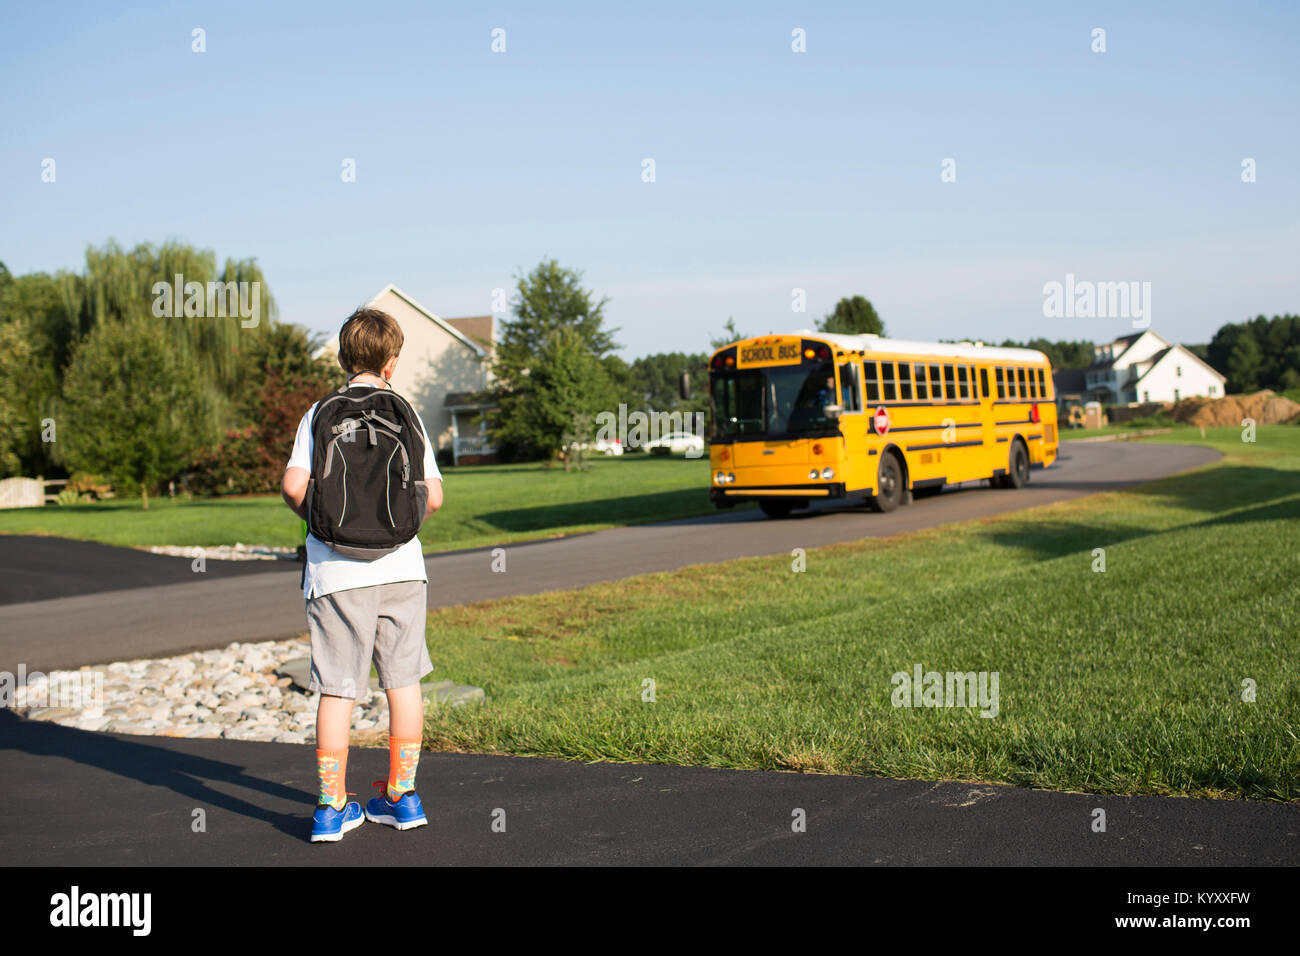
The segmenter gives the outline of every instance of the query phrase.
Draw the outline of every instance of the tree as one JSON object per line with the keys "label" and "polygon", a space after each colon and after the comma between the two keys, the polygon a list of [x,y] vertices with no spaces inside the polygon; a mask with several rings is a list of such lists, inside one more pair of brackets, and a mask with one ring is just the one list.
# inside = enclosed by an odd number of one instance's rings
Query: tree
{"label": "tree", "polygon": [[734,321],[734,317],[729,317],[723,328],[720,336],[710,338],[711,349],[715,351],[734,342],[750,337],[749,335],[739,332]]}
{"label": "tree", "polygon": [[[635,360],[628,369],[628,404],[633,407],[659,411],[703,411],[707,403],[706,388],[708,356],[704,354],[691,354],[673,352],[648,355]],[[680,395],[680,376],[683,371],[690,374],[692,390],[690,399],[683,400]]]}
{"label": "tree", "polygon": [[587,421],[586,433],[595,414],[613,404],[613,388],[604,365],[589,349],[577,329],[561,327],[551,331],[535,356],[526,377],[528,381],[527,400],[512,401],[511,413],[500,418],[497,425],[498,440],[513,447],[532,449],[544,456],[558,456],[568,461],[567,448],[572,441],[590,441],[590,434],[583,434],[583,420]]}
{"label": "tree", "polygon": [[1268,318],[1261,315],[1247,322],[1226,324],[1218,330],[1206,348],[1206,358],[1209,364],[1227,376],[1228,393],[1253,391],[1262,388],[1286,390],[1300,381],[1300,316],[1287,314]]}
{"label": "tree", "polygon": [[[565,428],[572,428],[574,412],[594,413],[607,408],[616,398],[612,378],[621,375],[620,360],[609,354],[617,347],[610,330],[603,328],[605,299],[596,301],[592,292],[582,287],[582,273],[561,267],[554,259],[541,262],[529,275],[518,277],[512,320],[504,323],[493,363],[494,381],[493,396],[498,407],[488,424],[504,458],[527,459],[559,453]],[[584,389],[586,394],[576,395],[574,388]]]}
{"label": "tree", "polygon": [[822,332],[854,334],[871,334],[884,335],[884,326],[871,302],[861,295],[856,295],[850,298],[842,298],[836,305],[833,311],[820,322],[817,327]]}
{"label": "tree", "polygon": [[30,399],[23,385],[25,372],[31,367],[33,350],[30,341],[19,324],[14,322],[0,323],[0,478],[22,474],[32,425]]}
{"label": "tree", "polygon": [[194,364],[175,352],[168,332],[155,322],[105,322],[97,326],[77,349],[65,380],[59,436],[70,469],[106,475],[119,490],[139,490],[143,508],[148,508],[148,490],[179,473],[211,434],[213,411]]}
{"label": "tree", "polygon": [[1228,357],[1225,373],[1233,392],[1252,392],[1260,388],[1263,368],[1263,356],[1255,338],[1248,334],[1239,337]]}

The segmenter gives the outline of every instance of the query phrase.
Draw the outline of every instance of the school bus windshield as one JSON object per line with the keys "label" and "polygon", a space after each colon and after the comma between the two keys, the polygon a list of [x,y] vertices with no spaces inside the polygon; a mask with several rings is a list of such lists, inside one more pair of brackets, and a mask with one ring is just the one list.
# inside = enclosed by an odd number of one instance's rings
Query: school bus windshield
{"label": "school bus windshield", "polygon": [[834,405],[836,392],[833,364],[829,362],[809,363],[788,366],[713,372],[711,390],[714,434],[719,437],[754,435],[804,435],[837,431],[836,421],[825,414],[826,406]]}

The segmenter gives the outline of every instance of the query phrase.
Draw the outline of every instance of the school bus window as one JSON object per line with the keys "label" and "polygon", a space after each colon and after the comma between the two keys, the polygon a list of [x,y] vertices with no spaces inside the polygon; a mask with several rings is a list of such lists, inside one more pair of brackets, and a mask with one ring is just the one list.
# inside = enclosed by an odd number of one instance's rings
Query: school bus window
{"label": "school bus window", "polygon": [[1030,397],[1035,400],[1041,398],[1039,391],[1038,384],[1034,369],[1028,369],[1028,376]]}
{"label": "school bus window", "polygon": [[962,400],[969,400],[970,396],[969,391],[968,368],[965,366],[957,366],[958,382],[958,391],[959,395]]}
{"label": "school bus window", "polygon": [[899,396],[900,400],[907,401],[912,401],[912,379],[911,381],[912,368],[909,363],[898,363]]}
{"label": "school bus window", "polygon": [[873,361],[864,362],[865,380],[865,398],[868,403],[874,403],[879,401],[879,392],[877,370],[877,363]]}
{"label": "school bus window", "polygon": [[919,401],[927,401],[929,397],[926,382],[925,365],[917,362],[913,367],[914,371],[916,399]]}
{"label": "school bus window", "polygon": [[1036,370],[1040,396],[1044,399],[1048,398],[1048,394],[1046,389],[1044,369],[1040,368]]}
{"label": "school bus window", "polygon": [[942,390],[942,380],[940,374],[940,366],[936,364],[929,365],[929,381],[930,385],[931,401],[942,401],[944,397]]}
{"label": "school bus window", "polygon": [[896,394],[894,362],[881,362],[881,375],[882,397],[882,401],[892,401],[896,400]]}
{"label": "school bus window", "polygon": [[845,413],[861,411],[856,373],[856,367],[852,364],[843,364],[839,367],[841,394],[841,403]]}
{"label": "school bus window", "polygon": [[951,402],[957,400],[957,394],[955,384],[955,373],[954,366],[950,364],[945,364],[943,368],[944,370],[945,396],[947,401]]}
{"label": "school bus window", "polygon": [[995,372],[998,399],[1007,399],[1007,392],[1003,367],[996,367]]}
{"label": "school bus window", "polygon": [[1022,367],[1018,369],[1019,396],[1022,400],[1026,400],[1028,397],[1028,393],[1026,389],[1026,370]]}
{"label": "school bus window", "polygon": [[987,367],[979,367],[980,387],[980,391],[979,398],[989,398],[989,386],[988,371]]}

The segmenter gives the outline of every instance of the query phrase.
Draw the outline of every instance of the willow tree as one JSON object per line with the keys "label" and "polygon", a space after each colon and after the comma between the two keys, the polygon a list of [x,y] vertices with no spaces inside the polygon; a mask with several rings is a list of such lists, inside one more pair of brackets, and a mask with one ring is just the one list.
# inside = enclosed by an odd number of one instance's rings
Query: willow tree
{"label": "willow tree", "polygon": [[[111,240],[101,248],[88,247],[78,306],[78,331],[83,334],[103,322],[139,319],[164,325],[176,350],[199,366],[207,384],[225,395],[237,380],[239,352],[250,340],[262,335],[275,323],[278,311],[263,274],[255,259],[228,259],[218,270],[215,253],[172,240],[157,246],[145,243],[127,252]],[[215,302],[207,292],[210,283],[225,286],[230,283],[257,290],[257,326],[246,327],[237,316],[207,314]],[[186,315],[187,287],[193,282],[204,290],[198,315]],[[162,289],[166,294],[165,308],[159,308]],[[179,284],[180,298],[174,295]]]}

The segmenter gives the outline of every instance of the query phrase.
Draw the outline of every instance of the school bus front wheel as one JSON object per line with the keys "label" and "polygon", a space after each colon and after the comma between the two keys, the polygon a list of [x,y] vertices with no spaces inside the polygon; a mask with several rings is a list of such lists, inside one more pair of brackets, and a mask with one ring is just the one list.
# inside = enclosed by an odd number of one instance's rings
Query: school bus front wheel
{"label": "school bus front wheel", "polygon": [[905,501],[905,487],[902,467],[897,456],[891,452],[886,452],[881,458],[878,474],[876,493],[870,500],[872,509],[881,513],[892,512]]}

